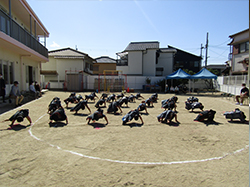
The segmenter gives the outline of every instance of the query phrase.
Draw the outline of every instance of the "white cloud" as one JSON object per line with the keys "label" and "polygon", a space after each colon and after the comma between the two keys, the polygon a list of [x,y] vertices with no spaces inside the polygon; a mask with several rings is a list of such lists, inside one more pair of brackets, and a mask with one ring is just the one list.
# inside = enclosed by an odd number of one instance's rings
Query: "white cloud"
{"label": "white cloud", "polygon": [[60,45],[53,41],[53,44],[50,45],[50,47],[55,48],[59,48],[60,46]]}

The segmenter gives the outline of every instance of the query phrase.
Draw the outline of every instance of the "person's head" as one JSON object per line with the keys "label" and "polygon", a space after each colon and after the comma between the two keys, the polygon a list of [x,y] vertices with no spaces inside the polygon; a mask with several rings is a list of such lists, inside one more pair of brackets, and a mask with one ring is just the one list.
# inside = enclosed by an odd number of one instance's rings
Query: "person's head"
{"label": "person's head", "polygon": [[22,122],[23,121],[23,117],[24,116],[20,115],[18,116],[17,117],[17,122]]}
{"label": "person's head", "polygon": [[18,86],[19,82],[18,84],[18,81],[14,81],[14,86]]}
{"label": "person's head", "polygon": [[244,83],[242,83],[242,87],[246,87],[246,84]]}

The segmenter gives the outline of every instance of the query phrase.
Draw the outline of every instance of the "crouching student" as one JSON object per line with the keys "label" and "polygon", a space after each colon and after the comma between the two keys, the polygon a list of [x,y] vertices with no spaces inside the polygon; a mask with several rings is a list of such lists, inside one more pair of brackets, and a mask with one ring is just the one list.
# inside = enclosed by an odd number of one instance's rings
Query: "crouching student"
{"label": "crouching student", "polygon": [[54,97],[50,103],[48,107],[48,112],[46,113],[51,114],[55,111],[55,110],[61,107],[62,107],[61,104],[60,98],[56,97]]}
{"label": "crouching student", "polygon": [[209,110],[207,110],[200,112],[196,118],[195,120],[194,118],[194,121],[198,121],[202,122],[206,119],[210,122],[214,121],[214,117],[216,113],[217,112],[211,109]]}
{"label": "crouching student", "polygon": [[107,110],[107,113],[112,113],[113,111],[115,115],[118,110],[119,109],[122,114],[121,106],[120,108],[120,103],[117,101],[115,101],[111,103],[110,104]]}
{"label": "crouching student", "polygon": [[106,103],[105,99],[101,98],[100,101],[99,99],[95,105],[96,108],[99,108],[101,104],[102,106],[104,103],[104,107],[106,107]]}
{"label": "crouching student", "polygon": [[32,121],[29,115],[29,109],[22,109],[20,110],[19,110],[13,115],[8,119],[4,120],[3,122],[7,121],[11,121],[11,122],[10,126],[12,127],[15,121],[20,122],[22,122],[24,119],[25,118],[31,123],[28,125],[32,125]]}
{"label": "crouching student", "polygon": [[226,119],[230,119],[230,121],[233,121],[233,119],[240,119],[241,122],[245,122],[245,119],[246,117],[243,111],[242,110],[241,112],[239,108],[237,108],[233,111],[227,112],[224,113]]}
{"label": "crouching student", "polygon": [[97,108],[99,109],[85,119],[88,120],[88,124],[90,124],[91,119],[93,122],[97,121],[102,118],[104,118],[105,119],[107,123],[105,124],[108,124],[108,120],[106,116],[103,114],[103,110],[99,108]]}
{"label": "crouching student", "polygon": [[145,110],[147,115],[148,113],[146,106],[146,102],[144,101],[142,101],[140,105],[139,103],[139,106],[137,108],[138,111],[142,111]]}
{"label": "crouching student", "polygon": [[85,108],[86,107],[89,111],[91,114],[91,111],[87,104],[87,101],[85,100],[81,101],[80,102],[76,104],[76,106],[70,109],[70,112],[74,112],[74,110],[76,115],[80,109],[84,110]]}
{"label": "crouching student", "polygon": [[52,113],[50,115],[50,122],[48,123],[52,123],[53,119],[55,122],[62,121],[66,120],[66,124],[68,124],[68,119],[63,108],[59,108],[57,109]]}
{"label": "crouching student", "polygon": [[161,113],[161,114],[157,116],[158,121],[162,123],[162,122],[171,123],[172,119],[175,118],[176,123],[180,123],[179,122],[177,119],[177,113],[172,110],[165,110],[165,111]]}
{"label": "crouching student", "polygon": [[124,126],[127,122],[129,122],[134,119],[137,120],[140,118],[140,119],[143,125],[143,123],[144,123],[142,118],[138,110],[137,109],[129,111],[122,119],[123,123]]}

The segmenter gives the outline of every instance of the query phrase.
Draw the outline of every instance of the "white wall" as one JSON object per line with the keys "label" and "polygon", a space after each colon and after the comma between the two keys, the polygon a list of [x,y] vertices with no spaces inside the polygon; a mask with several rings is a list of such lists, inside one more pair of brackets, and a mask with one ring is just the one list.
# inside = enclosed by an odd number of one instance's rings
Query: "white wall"
{"label": "white wall", "polygon": [[143,54],[143,76],[155,76],[156,72],[156,50],[154,49],[152,50],[146,50],[146,52],[147,53]]}

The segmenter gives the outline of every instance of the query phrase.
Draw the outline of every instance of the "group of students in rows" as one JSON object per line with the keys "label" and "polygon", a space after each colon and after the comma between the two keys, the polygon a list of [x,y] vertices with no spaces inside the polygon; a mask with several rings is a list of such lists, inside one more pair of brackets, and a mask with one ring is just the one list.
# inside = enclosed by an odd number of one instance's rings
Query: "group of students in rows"
{"label": "group of students in rows", "polygon": [[[113,94],[109,95],[105,93],[102,94],[100,98],[94,92],[89,95],[85,95],[85,100],[81,95],[77,95],[73,91],[69,97],[64,100],[67,108],[68,108],[69,103],[77,104],[69,110],[71,112],[75,112],[76,115],[80,109],[85,110],[83,109],[87,108],[91,114],[91,110],[88,105],[88,101],[90,100],[95,102],[95,98],[99,99],[95,104],[97,110],[86,118],[88,125],[92,119],[93,122],[100,120],[98,119],[104,118],[108,125],[108,120],[101,107],[106,107],[106,102],[109,102],[109,105],[107,109],[107,113],[112,113],[117,114],[118,110],[122,113],[121,107],[124,103],[128,108],[128,102],[135,102],[135,99],[143,98],[139,92],[135,95],[126,96],[122,93],[117,95]],[[175,118],[176,123],[180,123],[177,119],[176,102],[177,104],[178,97],[174,96],[170,98],[161,101],[161,108],[165,109],[162,113],[157,116],[157,121],[164,123],[170,123]],[[145,110],[146,114],[148,114],[147,107],[153,107],[153,103],[157,102],[158,98],[158,94],[156,93],[151,95],[148,99],[141,101],[137,108],[128,112],[122,119],[122,124],[124,125],[132,120],[136,120],[140,119],[143,125],[143,120],[140,114],[140,112]],[[209,121],[213,121],[216,111],[212,110],[213,109],[203,111],[204,107],[197,97],[189,97],[185,103],[185,108],[188,110],[192,109],[192,111],[197,108],[201,110],[201,111],[198,115],[194,121],[203,121],[207,119]],[[68,119],[64,109],[61,104],[61,99],[55,96],[49,104],[48,108],[48,112],[50,121],[49,123],[61,121],[66,121],[66,124],[68,124]],[[22,109],[17,111],[14,115],[3,121],[11,121],[11,127],[15,121],[22,122],[26,118],[32,125],[32,121],[29,115],[29,109]],[[236,119],[240,119],[241,122],[244,122],[246,117],[244,113],[237,108],[234,111],[226,112],[224,114],[226,118],[231,120]]]}

